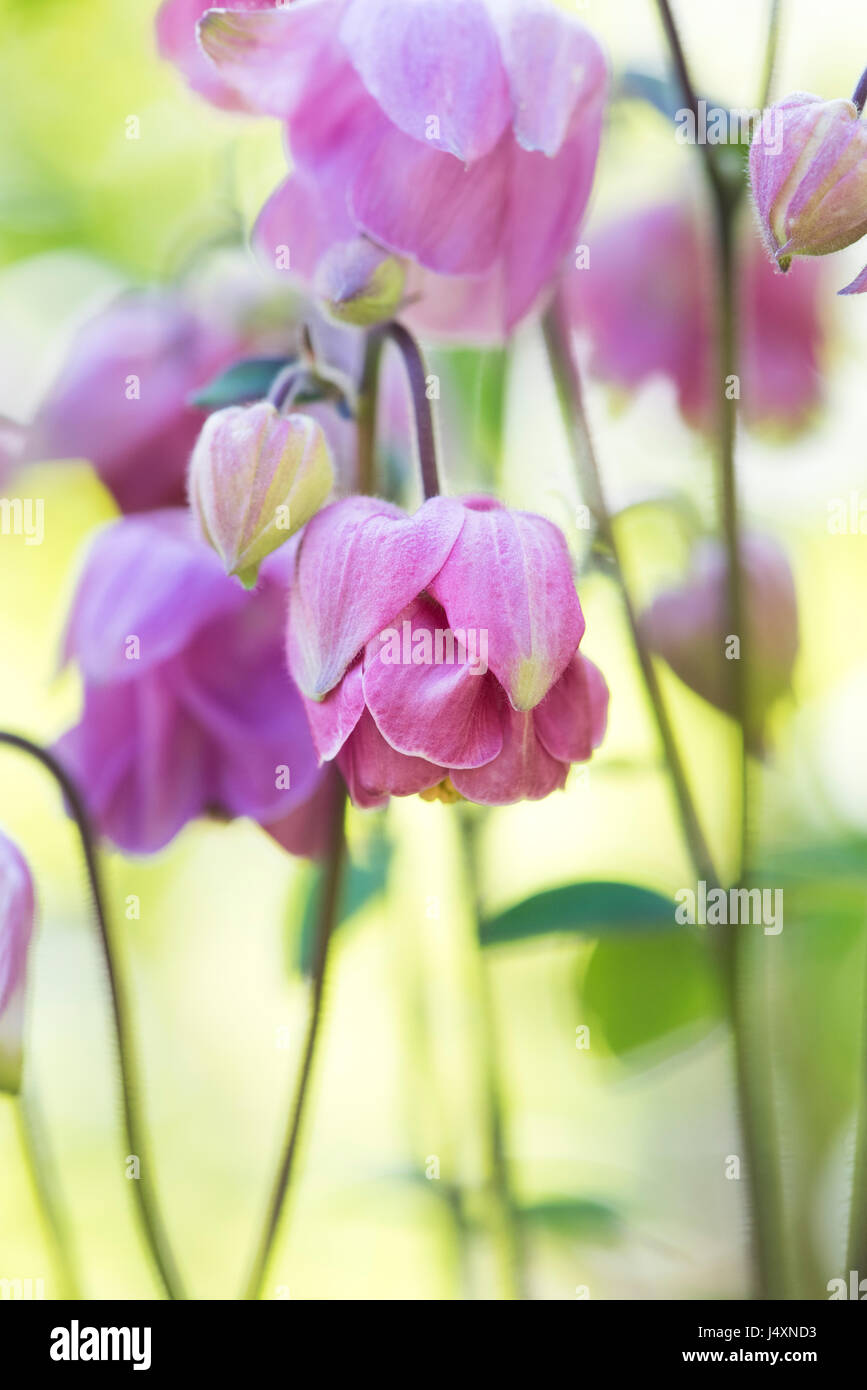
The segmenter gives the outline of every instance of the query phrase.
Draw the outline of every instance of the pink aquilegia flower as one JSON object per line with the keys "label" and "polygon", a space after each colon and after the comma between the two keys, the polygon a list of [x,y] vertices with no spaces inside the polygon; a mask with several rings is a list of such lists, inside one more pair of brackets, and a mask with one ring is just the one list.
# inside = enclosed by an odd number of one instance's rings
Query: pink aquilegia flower
{"label": "pink aquilegia flower", "polygon": [[[750,180],[759,226],[769,252],[780,269],[786,272],[794,256],[820,256],[839,251],[861,239],[867,232],[867,125],[854,101],[842,99],[827,101],[808,93],[794,93],[764,112],[763,123],[750,148]],[[867,269],[841,293],[857,293],[867,291]]]}
{"label": "pink aquilegia flower", "polygon": [[[438,327],[470,327],[488,333],[508,331],[532,308],[569,250],[587,203],[596,163],[607,87],[607,66],[599,43],[577,20],[542,0],[426,0],[299,0],[287,6],[247,0],[214,10],[187,0],[166,0],[157,21],[161,50],[184,70],[194,87],[219,103],[286,119],[294,173],[269,201],[258,223],[257,240],[269,260],[310,277],[329,246],[361,235],[458,284],[431,291],[432,322]],[[200,46],[193,45],[193,22],[198,13]],[[423,279],[406,285],[411,295],[421,289]]]}
{"label": "pink aquilegia flower", "polygon": [[494,500],[431,498],[411,518],[387,502],[357,496],[330,505],[309,522],[297,551],[290,595],[288,645],[290,669],[303,694],[320,759],[337,761],[357,806],[381,806],[389,797],[431,792],[492,805],[540,799],[564,785],[570,763],[588,760],[605,733],[608,691],[599,670],[577,650],[585,628],[565,541],[556,527],[541,517],[507,510]]}
{"label": "pink aquilegia flower", "polygon": [[[728,621],[727,561],[723,546],[707,539],[696,548],[689,573],[683,583],[658,595],[640,621],[647,644],[661,655],[685,684],[718,708],[731,714],[732,686],[730,660],[739,659],[739,649],[731,646]],[[766,716],[774,702],[789,690],[798,647],[798,614],[794,581],[788,559],[775,542],[765,535],[751,534],[742,540],[743,589],[748,625],[751,719],[755,737],[759,741]]]}
{"label": "pink aquilegia flower", "polygon": [[[658,374],[674,383],[682,416],[696,429],[713,429],[720,393],[713,380],[715,298],[712,232],[684,201],[651,206],[598,229],[590,238],[590,267],[572,272],[567,282],[574,323],[587,332],[592,348],[591,369],[601,380],[630,391]],[[751,227],[744,225],[739,289],[741,407],[746,421],[754,427],[773,427],[790,432],[804,425],[823,399],[823,383],[820,367],[825,334],[821,310],[822,269],[814,263],[801,264],[787,281],[775,273]]]}
{"label": "pink aquilegia flower", "polygon": [[321,782],[300,696],[287,675],[283,650],[287,559],[275,554],[262,566],[260,588],[249,593],[225,574],[217,554],[195,537],[189,515],[181,510],[167,510],[116,522],[100,533],[90,550],[72,607],[65,639],[65,656],[76,660],[85,686],[81,721],[60,740],[57,754],[82,785],[101,831],[124,851],[147,854],[163,847],[192,819],[210,813],[222,817],[250,816],[276,832],[282,843],[293,848],[293,824],[304,837],[303,848],[317,842],[310,825],[310,803]]}
{"label": "pink aquilegia flower", "polygon": [[0,832],[0,1090],[16,1092],[20,1084],[24,1014],[24,999],[28,953],[35,917],[35,898],[32,880],[27,864],[14,844]]}

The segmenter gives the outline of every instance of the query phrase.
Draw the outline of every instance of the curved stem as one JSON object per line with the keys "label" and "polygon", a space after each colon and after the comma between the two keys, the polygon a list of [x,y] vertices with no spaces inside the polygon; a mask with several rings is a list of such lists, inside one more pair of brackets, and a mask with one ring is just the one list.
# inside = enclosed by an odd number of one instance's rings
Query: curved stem
{"label": "curved stem", "polygon": [[404,326],[396,322],[391,322],[382,330],[401,352],[408,379],[413,402],[423,490],[425,500],[440,494],[440,486],[432,413],[427,392],[427,373],[420,349],[414,338]]}
{"label": "curved stem", "polygon": [[487,1114],[487,1139],[491,1168],[490,1187],[497,1209],[503,1252],[503,1275],[507,1300],[526,1300],[529,1296],[526,1278],[526,1251],[519,1207],[513,1192],[509,1160],[506,1149],[506,1127],[498,1058],[497,1031],[488,965],[480,941],[482,906],[479,885],[480,870],[477,839],[478,827],[475,811],[461,816],[461,838],[465,869],[473,911],[473,937],[470,947],[473,976],[471,985],[476,1007],[480,1044],[480,1069]]}
{"label": "curved stem", "polygon": [[867,102],[867,70],[866,68],[859,81],[852,98],[854,104],[859,114],[863,114],[864,107]]}
{"label": "curved stem", "polygon": [[52,754],[33,742],[16,734],[0,731],[0,744],[15,748],[33,757],[47,769],[61,789],[76,825],[81,843],[110,993],[120,1069],[125,1133],[130,1154],[139,1157],[140,1175],[133,1185],[144,1234],[166,1292],[172,1300],[186,1297],[162,1219],[150,1176],[151,1166],[147,1157],[143,1123],[137,1105],[138,1071],[125,988],[114,959],[96,851],[96,838],[84,800],[76,784]]}
{"label": "curved stem", "polygon": [[64,1298],[79,1300],[81,1295],[67,1217],[44,1137],[44,1131],[33,1096],[24,1093],[15,1098],[15,1111],[22,1151],[36,1200],[50,1235],[61,1280]]}
{"label": "curved stem", "polygon": [[860,1065],[858,1071],[858,1089],[856,1105],[857,1125],[848,1238],[848,1270],[857,1270],[862,1278],[867,1268],[867,939],[865,939],[865,962],[864,989],[862,997],[862,1032]]}
{"label": "curved stem", "polygon": [[682,830],[697,876],[716,886],[720,881],[694,805],[684,767],[661,691],[652,657],[646,645],[626,582],[617,536],[606,501],[597,459],[584,407],[582,381],[573,349],[567,314],[562,298],[558,296],[545,316],[544,333],[562,412],[585,499],[595,519],[599,536],[609,551],[619,586],[626,617],[666,760]]}
{"label": "curved stem", "polygon": [[243,1297],[247,1300],[259,1299],[268,1263],[295,1168],[299,1137],[309,1089],[320,1026],[330,942],[337,923],[346,846],[344,824],[346,797],[342,785],[333,805],[328,856],[324,866],[315,939],[312,978],[312,992],[306,1038],[280,1161],[266,1215],[265,1223],[257,1247]]}
{"label": "curved stem", "polygon": [[[700,124],[700,113],[698,97],[693,83],[675,19],[668,0],[656,0],[657,6],[685,103],[692,112],[698,129]],[[708,176],[712,184],[718,188],[722,187],[719,171],[712,147],[706,142],[700,142],[699,147],[704,159]]]}

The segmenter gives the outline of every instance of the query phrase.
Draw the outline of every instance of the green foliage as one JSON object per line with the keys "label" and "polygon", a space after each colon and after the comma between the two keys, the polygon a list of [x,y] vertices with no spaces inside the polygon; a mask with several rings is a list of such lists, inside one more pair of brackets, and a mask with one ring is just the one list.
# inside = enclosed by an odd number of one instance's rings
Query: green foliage
{"label": "green foliage", "polygon": [[498,945],[553,934],[580,934],[591,937],[611,933],[659,931],[670,929],[674,920],[675,905],[662,895],[635,885],[617,882],[589,881],[560,887],[536,894],[481,924],[482,945]]}

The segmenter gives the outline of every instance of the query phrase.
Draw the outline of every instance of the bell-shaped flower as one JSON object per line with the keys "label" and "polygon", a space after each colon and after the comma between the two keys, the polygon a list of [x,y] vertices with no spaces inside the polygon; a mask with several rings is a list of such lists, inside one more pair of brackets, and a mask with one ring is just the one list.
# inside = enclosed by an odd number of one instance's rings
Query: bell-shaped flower
{"label": "bell-shaped flower", "polygon": [[565,540],[556,527],[542,517],[509,511],[491,499],[430,499],[411,517],[386,502],[356,496],[328,506],[309,523],[298,546],[290,593],[288,647],[290,669],[303,694],[316,748],[322,761],[336,759],[357,805],[381,806],[391,795],[434,793],[493,805],[540,799],[564,785],[570,763],[587,760],[605,732],[608,692],[599,670],[577,650],[585,628]]}
{"label": "bell-shaped flower", "polygon": [[231,407],[215,412],[206,420],[192,455],[189,471],[189,501],[205,540],[217,551],[227,574],[236,574],[247,588],[254,586],[262,560],[280,546],[316,512],[329,495],[335,478],[330,453],[322,428],[312,417],[296,414],[283,417],[272,403],[263,401],[247,407]]}
{"label": "bell-shaped flower", "polygon": [[[726,553],[720,542],[707,540],[696,546],[689,573],[681,584],[659,594],[640,620],[647,645],[660,654],[684,683],[719,709],[733,715],[732,661],[741,660],[741,635],[730,631]],[[747,623],[743,656],[747,660],[751,741],[760,747],[765,719],[773,703],[789,690],[799,644],[797,603],[793,574],[784,552],[766,535],[748,534],[741,541],[742,594]]]}
{"label": "bell-shaped flower", "polygon": [[[656,377],[672,382],[682,416],[692,428],[713,430],[721,392],[713,370],[717,305],[714,291],[713,230],[685,200],[646,206],[590,232],[590,266],[571,272],[566,282],[574,325],[590,340],[592,374],[615,387],[631,392]],[[823,267],[806,261],[784,279],[772,267],[749,220],[739,233],[740,272],[738,286],[741,411],[749,426],[789,434],[806,425],[823,400],[822,356],[827,334],[822,311]]]}
{"label": "bell-shaped flower", "polygon": [[293,823],[307,845],[317,840],[293,813],[307,809],[321,782],[300,695],[286,673],[284,650],[287,554],[277,554],[263,564],[260,587],[249,593],[224,573],[218,556],[195,535],[189,514],[176,509],[116,521],[99,534],[89,552],[72,606],[65,638],[65,656],[76,661],[85,687],[81,720],[59,740],[57,752],[64,764],[87,791],[88,803],[103,834],[126,852],[149,853],[164,847],[190,820],[210,813],[222,819],[248,815],[270,829],[283,827],[282,841],[291,848]]}
{"label": "bell-shaped flower", "polygon": [[20,1084],[22,1057],[25,991],[28,954],[35,919],[35,898],[32,879],[27,864],[16,846],[0,832],[0,1091],[18,1092]]}
{"label": "bell-shaped flower", "polygon": [[360,237],[348,242],[335,243],[319,261],[314,279],[314,291],[323,311],[337,322],[357,327],[372,327],[393,318],[402,304],[406,281],[405,265],[399,258],[388,254],[366,238]]}
{"label": "bell-shaped flower", "polygon": [[[318,261],[330,246],[361,234],[458,286],[410,282],[410,292],[424,295],[413,316],[424,320],[428,300],[437,327],[506,333],[535,305],[570,251],[591,190],[609,78],[602,49],[588,29],[554,4],[528,0],[459,0],[398,4],[391,0],[315,0],[284,6],[238,0],[216,10],[184,0],[166,0],[157,22],[161,48],[207,97],[288,121],[293,173],[261,213],[256,240],[265,258],[312,278]],[[197,11],[200,48],[193,44],[192,26]]]}
{"label": "bell-shaped flower", "polygon": [[[750,147],[750,182],[759,225],[768,249],[779,268],[785,272],[795,256],[823,256],[843,249],[867,234],[867,126],[854,102],[843,98],[827,101],[808,93],[793,93],[765,111]],[[856,282],[844,292],[854,292],[865,287]]]}

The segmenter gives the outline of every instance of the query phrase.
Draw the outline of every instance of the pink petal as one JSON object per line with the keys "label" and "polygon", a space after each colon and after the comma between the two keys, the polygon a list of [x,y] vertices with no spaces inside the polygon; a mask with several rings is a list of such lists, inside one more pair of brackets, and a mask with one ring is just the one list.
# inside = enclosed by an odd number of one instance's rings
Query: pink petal
{"label": "pink petal", "polygon": [[407,757],[391,748],[379,732],[369,712],[365,710],[356,728],[338,755],[337,763],[346,781],[353,801],[357,806],[368,809],[384,805],[390,796],[408,796],[434,787],[446,777],[446,769],[416,757]]}
{"label": "pink petal", "polygon": [[[749,162],[751,188],[761,229],[771,255],[775,257],[780,245],[770,226],[772,211],[777,198],[792,175],[801,154],[806,132],[815,120],[815,107],[822,99],[810,93],[795,93],[763,113],[763,128],[756,131],[751,144]],[[775,151],[773,137],[781,119],[783,134],[782,148]]]}
{"label": "pink petal", "polygon": [[539,4],[537,0],[520,0],[497,12],[500,22],[501,38],[514,108],[514,131],[516,139],[527,150],[537,150],[551,157],[560,150],[576,117],[585,118],[590,111],[601,111],[607,92],[608,74],[605,56],[593,34],[576,19],[550,5]]}
{"label": "pink petal", "polygon": [[[429,633],[430,654],[437,656],[436,636],[439,632],[441,664],[389,664],[389,645],[376,636],[367,644],[363,682],[365,702],[384,738],[401,753],[418,756],[447,767],[476,767],[493,759],[503,746],[495,681],[479,669],[481,652],[470,648],[469,657],[476,657],[476,674],[468,664],[468,650],[457,642],[452,649],[455,665],[445,662],[449,651],[445,643],[446,620],[443,610],[423,597],[413,602],[388,625],[401,642],[401,655],[412,656],[414,635]],[[416,643],[416,654],[427,655]]]}
{"label": "pink petal", "polygon": [[329,768],[321,775],[312,797],[278,820],[263,824],[263,828],[270,837],[293,855],[315,858],[323,858],[329,847],[331,823],[337,797],[342,795],[341,779],[335,768]]}
{"label": "pink petal", "polygon": [[365,706],[365,701],[362,683],[362,666],[360,658],[346,673],[341,681],[320,702],[304,698],[305,707],[314,745],[320,762],[334,759],[358,723]]}
{"label": "pink petal", "polygon": [[431,499],[411,518],[389,503],[366,497],[352,497],[326,507],[309,522],[302,537],[290,597],[288,643],[290,668],[302,692],[312,699],[320,699],[336,685],[365,644],[428,585],[445,560],[460,531],[464,513],[459,503],[442,498]]}
{"label": "pink petal", "polygon": [[283,117],[291,113],[301,98],[307,83],[327,48],[333,44],[343,7],[340,0],[297,0],[289,7],[276,8],[273,3],[251,4],[245,8],[259,12],[239,13],[240,5],[231,10],[209,9],[198,26],[199,44],[225,86],[238,94],[239,103],[256,112]]}
{"label": "pink petal", "polygon": [[28,951],[35,918],[35,898],[32,879],[27,863],[13,842],[0,832],[0,1016],[4,1013],[14,993],[25,984]]}
{"label": "pink petal", "polygon": [[[366,87],[392,121],[403,133],[436,149],[450,152],[463,162],[472,162],[492,150],[511,117],[511,103],[498,42],[487,6],[480,0],[425,0],[425,4],[403,0],[350,0],[339,35]],[[439,133],[431,134],[431,118],[438,120]]]}
{"label": "pink petal", "polygon": [[276,266],[285,266],[286,257],[283,248],[288,248],[288,271],[310,280],[321,257],[336,242],[352,238],[355,230],[346,210],[344,198],[328,198],[321,181],[302,171],[296,171],[278,187],[268,200],[259,215],[252,233],[253,244],[264,265],[273,271]]}
{"label": "pink petal", "polygon": [[[238,92],[223,80],[200,46],[197,33],[197,22],[211,7],[209,0],[165,0],[156,17],[157,42],[160,54],[178,66],[194,89],[216,104],[227,109],[243,109],[246,104]],[[273,8],[273,0],[232,0],[233,8],[239,11],[264,10]]]}
{"label": "pink petal", "polygon": [[515,709],[527,711],[535,707],[565,670],[583,636],[584,620],[574,585],[569,554],[563,534],[548,520],[528,513],[508,511],[490,499],[466,499],[464,526],[446,562],[429,587],[432,595],[444,606],[452,629],[486,629],[490,668],[505,689]]}
{"label": "pink petal", "polygon": [[859,294],[867,291],[867,266],[866,266],[853,281],[843,289],[838,292],[843,295]]}
{"label": "pink petal", "polygon": [[533,713],[537,737],[551,756],[563,762],[586,762],[605,735],[609,694],[607,685],[600,671],[588,658],[577,652],[563,674]]}
{"label": "pink petal", "polygon": [[454,787],[469,800],[486,805],[507,805],[523,800],[539,800],[565,785],[569,765],[552,757],[536,736],[534,721],[535,715],[517,712],[502,701],[502,714],[504,741],[502,751],[493,761],[477,769],[453,771],[450,775]]}

